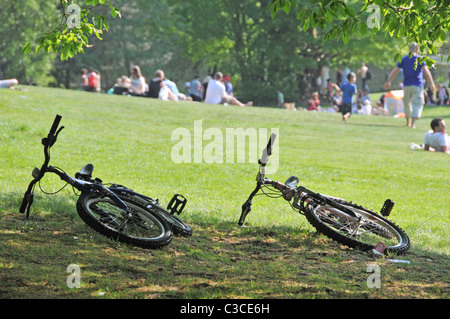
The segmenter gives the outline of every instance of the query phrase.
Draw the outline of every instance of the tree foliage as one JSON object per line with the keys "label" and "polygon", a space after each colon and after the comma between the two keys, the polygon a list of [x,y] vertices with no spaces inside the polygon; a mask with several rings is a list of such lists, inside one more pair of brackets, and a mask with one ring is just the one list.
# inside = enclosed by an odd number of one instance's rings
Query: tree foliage
{"label": "tree foliage", "polygon": [[[50,68],[58,86],[74,87],[75,81],[78,87],[80,68],[98,69],[102,75],[102,84],[111,86],[117,77],[129,74],[130,65],[140,65],[145,77],[151,78],[156,69],[163,69],[171,79],[182,85],[198,74],[202,76],[211,75],[216,71],[230,74],[238,96],[244,100],[252,100],[258,104],[276,104],[276,89],[282,89],[287,99],[297,100],[311,93],[306,90],[314,84],[322,66],[336,68],[340,66],[358,67],[362,61],[381,67],[392,64],[392,57],[399,57],[405,39],[430,44],[423,49],[435,53],[448,25],[447,17],[441,20],[432,17],[426,32],[422,28],[428,18],[428,10],[443,10],[446,1],[433,1],[436,7],[430,7],[431,1],[421,1],[414,7],[422,22],[403,21],[413,17],[406,8],[406,1],[384,1],[327,0],[271,0],[267,1],[249,0],[161,0],[157,1],[139,0],[120,1],[116,0],[15,0],[0,5],[1,46],[0,71],[12,75],[11,70],[23,70],[20,74],[22,81],[27,73],[43,73],[43,78]],[[16,17],[26,16],[28,20],[18,25]],[[17,47],[26,53],[31,52],[38,54],[17,55]],[[41,65],[47,65],[47,69],[37,70]],[[35,63],[31,61],[46,61],[46,63]],[[7,32],[10,28],[17,32]],[[425,32],[427,37],[419,37]]]}
{"label": "tree foliage", "polygon": [[[85,47],[90,47],[89,41],[89,37],[94,35],[100,40],[103,32],[109,30],[109,25],[105,16],[96,12],[95,9],[101,6],[108,6],[111,17],[115,18],[120,15],[120,10],[109,1],[105,0],[86,0],[79,5],[80,1],[75,2],[71,0],[59,0],[58,8],[60,15],[60,20],[58,25],[53,29],[42,33],[36,40],[37,44],[35,49],[36,53],[42,50],[49,52],[60,53],[61,60],[66,60],[74,56],[79,53],[83,53]],[[27,55],[32,49],[33,42],[28,42],[23,47],[22,52]]]}
{"label": "tree foliage", "polygon": [[322,65],[336,68],[341,65],[357,66],[363,61],[380,65],[390,63],[389,58],[399,49],[394,39],[386,39],[382,36],[356,36],[345,47],[334,40],[322,42],[325,32],[316,28],[298,29],[298,22],[294,19],[273,18],[267,11],[267,2],[250,0],[237,1],[231,0],[221,0],[210,2],[199,0],[175,1],[177,10],[182,16],[184,47],[194,62],[209,65],[210,69],[238,75],[233,78],[235,84],[242,89],[238,93],[244,100],[251,99],[260,103],[267,103],[275,98],[277,89],[281,89],[287,98],[293,100],[301,99],[303,94],[310,94],[307,87],[314,86]]}
{"label": "tree foliage", "polygon": [[55,53],[41,53],[24,56],[20,51],[25,43],[30,42],[37,38],[43,30],[54,27],[54,22],[57,12],[54,4],[49,1],[43,2],[39,0],[16,0],[14,1],[0,1],[0,79],[7,78],[18,78],[23,82],[28,81],[29,76],[34,76],[34,80],[44,85],[52,81],[52,78],[48,76],[48,72],[52,69]]}
{"label": "tree foliage", "polygon": [[[280,11],[290,12],[292,7],[296,9],[300,28],[306,30],[311,27],[316,27],[326,31],[324,41],[335,39],[341,39],[346,44],[352,36],[358,33],[361,35],[382,33],[391,37],[418,43],[424,56],[428,54],[437,55],[440,44],[446,40],[450,24],[450,0],[393,0],[389,1],[379,0],[352,1],[334,0],[315,0],[298,2],[294,0],[271,0],[268,8],[273,18]],[[430,66],[436,62],[425,56],[422,58]],[[398,52],[394,59],[399,60],[401,56]]]}

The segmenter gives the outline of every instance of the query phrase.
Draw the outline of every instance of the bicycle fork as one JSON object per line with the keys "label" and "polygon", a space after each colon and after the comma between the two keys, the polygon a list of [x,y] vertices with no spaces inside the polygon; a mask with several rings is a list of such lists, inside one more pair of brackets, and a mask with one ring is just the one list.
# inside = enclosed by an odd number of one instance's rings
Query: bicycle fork
{"label": "bicycle fork", "polygon": [[262,183],[258,181],[257,185],[255,189],[250,195],[246,202],[242,205],[242,211],[241,216],[238,223],[241,226],[243,226],[245,219],[248,214],[251,210],[252,202],[253,197],[258,193],[261,188]]}

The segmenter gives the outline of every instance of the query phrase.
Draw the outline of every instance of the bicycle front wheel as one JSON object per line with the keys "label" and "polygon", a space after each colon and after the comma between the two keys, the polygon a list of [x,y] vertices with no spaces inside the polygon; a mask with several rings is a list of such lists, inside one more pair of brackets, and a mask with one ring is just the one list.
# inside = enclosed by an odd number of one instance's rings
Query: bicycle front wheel
{"label": "bicycle front wheel", "polygon": [[[319,232],[336,241],[349,247],[361,249],[366,251],[374,249],[378,242],[383,242],[386,246],[385,252],[393,253],[400,255],[406,253],[410,247],[410,241],[406,233],[398,226],[384,217],[372,211],[359,206],[348,203],[339,203],[338,206],[326,204],[314,206],[309,204],[304,211],[307,219]],[[338,208],[341,204],[344,208],[352,210],[355,214],[356,218],[349,215],[342,210]]]}
{"label": "bicycle front wheel", "polygon": [[174,235],[178,236],[189,237],[193,235],[193,229],[189,225],[179,218],[173,214],[172,214],[154,202],[132,194],[124,192],[121,196],[121,198],[124,197],[128,198],[146,207],[148,210],[164,219],[171,227]]}
{"label": "bicycle front wheel", "polygon": [[153,213],[158,215],[162,218],[164,219],[171,225],[173,233],[178,236],[188,237],[192,236],[193,232],[192,228],[182,220],[176,216],[170,213],[162,207],[153,205],[146,205],[147,209],[151,211]]}
{"label": "bicycle front wheel", "polygon": [[169,244],[173,237],[172,231],[170,226],[164,219],[148,210],[138,203],[127,198],[121,197],[121,200],[129,207],[129,211],[126,211],[111,199],[107,197],[100,197],[97,193],[89,192],[81,195],[77,203],[77,210],[79,215],[84,222],[96,231],[105,236],[114,240],[144,248],[160,248]]}

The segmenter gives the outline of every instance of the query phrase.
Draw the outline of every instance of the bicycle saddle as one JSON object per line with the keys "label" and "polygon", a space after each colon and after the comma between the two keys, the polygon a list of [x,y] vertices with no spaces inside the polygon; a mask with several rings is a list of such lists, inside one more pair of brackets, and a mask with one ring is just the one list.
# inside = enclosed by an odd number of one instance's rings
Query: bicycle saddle
{"label": "bicycle saddle", "polygon": [[94,166],[91,164],[87,164],[80,170],[82,171],[77,172],[75,175],[76,178],[85,177],[92,178],[92,174],[94,169]]}
{"label": "bicycle saddle", "polygon": [[289,187],[294,188],[298,185],[299,181],[299,178],[295,176],[292,176],[290,177],[286,180],[285,185]]}

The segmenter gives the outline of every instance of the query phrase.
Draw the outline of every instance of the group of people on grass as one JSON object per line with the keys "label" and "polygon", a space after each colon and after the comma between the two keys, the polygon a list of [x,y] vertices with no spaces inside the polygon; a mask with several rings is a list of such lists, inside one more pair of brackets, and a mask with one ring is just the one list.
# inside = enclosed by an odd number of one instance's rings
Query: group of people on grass
{"label": "group of people on grass", "polygon": [[136,65],[131,68],[131,75],[117,78],[114,87],[107,92],[113,94],[146,97],[170,101],[189,101],[204,102],[210,104],[226,104],[244,106],[252,106],[252,102],[243,103],[236,98],[233,94],[233,88],[228,77],[224,77],[221,72],[217,72],[213,77],[207,76],[201,84],[200,77],[196,76],[192,81],[185,83],[185,92],[180,92],[176,84],[167,78],[163,70],[157,70],[151,80],[147,82],[143,75],[139,66]]}
{"label": "group of people on grass", "polygon": [[81,88],[86,91],[91,92],[101,92],[101,76],[99,71],[97,70],[91,70],[89,73],[88,69],[84,68],[82,69],[81,84]]}
{"label": "group of people on grass", "polygon": [[[175,101],[186,100],[204,102],[210,104],[215,104],[247,106],[253,106],[252,102],[243,103],[234,96],[229,78],[225,78],[221,72],[214,73],[214,77],[206,78],[202,85],[198,76],[190,82],[186,82],[185,93],[180,93],[175,83],[166,78],[163,70],[157,70],[151,81],[147,83],[141,72],[139,66],[132,66],[130,77],[124,76],[117,79],[114,87],[107,92],[113,94],[147,97]],[[425,63],[417,63],[419,48],[416,42],[410,45],[411,54],[405,55],[390,73],[384,85],[385,90],[389,89],[392,81],[401,70],[403,71],[404,115],[408,127],[415,128],[416,121],[421,117],[425,99],[423,80],[423,74],[428,81],[430,93],[435,93],[435,86],[432,75]],[[347,122],[353,112],[353,99],[358,93],[356,82],[356,73],[350,72],[343,84],[339,86],[328,81],[329,92],[334,89],[336,94],[332,95],[333,105],[326,111],[342,113],[342,121]],[[426,133],[423,148],[428,151],[439,151],[450,153],[450,144],[446,129],[445,120],[436,117],[431,123],[431,131]],[[357,100],[357,113],[365,114],[386,115],[382,103],[377,101],[375,110],[370,111],[372,103],[368,94],[368,90],[363,89]],[[101,78],[99,71],[83,69],[81,87],[87,91],[100,92]],[[314,93],[312,99],[309,100],[308,110],[315,111],[322,111],[318,93]],[[440,104],[448,103],[449,99],[448,91],[444,86],[440,86],[437,91]],[[0,80],[0,88],[12,88],[19,83],[17,79]]]}
{"label": "group of people on grass", "polygon": [[430,105],[449,105],[450,103],[450,92],[445,83],[439,83],[437,86],[435,94],[429,90],[428,91],[424,91],[425,103],[425,104]]}
{"label": "group of people on grass", "polygon": [[[423,107],[425,103],[424,94],[423,75],[428,81],[429,89],[432,94],[435,90],[435,86],[432,74],[424,62],[417,63],[419,48],[417,43],[412,43],[409,47],[411,54],[405,55],[390,73],[384,85],[384,89],[388,90],[391,86],[391,82],[402,69],[404,78],[403,85],[404,97],[403,97],[406,126],[414,128],[417,120],[421,118]],[[431,131],[426,133],[423,148],[427,151],[434,151],[450,153],[450,143],[446,128],[445,121],[440,118],[434,118],[431,123]],[[340,86],[335,84],[331,84],[334,89],[342,96],[342,100],[337,105],[333,105],[334,111],[338,110],[342,115],[343,122],[347,122],[352,113],[352,104],[354,96],[357,95],[356,74],[352,72],[347,77],[348,81]],[[308,110],[312,110],[319,111],[320,103],[317,92],[309,102]],[[381,111],[384,108],[378,100],[375,112]],[[366,100],[360,98],[362,105],[371,105],[370,99]],[[448,92],[441,88],[443,92],[439,96],[442,98],[448,97]],[[367,91],[361,95],[362,96],[367,96]]]}
{"label": "group of people on grass", "polygon": [[329,107],[322,107],[318,92],[314,92],[311,99],[308,100],[307,111],[318,111],[335,113],[336,112],[341,112],[343,121],[347,122],[348,118],[354,113],[366,115],[387,115],[382,104],[377,101],[376,108],[372,109],[372,102],[367,88],[363,88],[362,90],[358,90],[356,84],[356,73],[350,72],[347,76],[347,80],[340,86],[332,82],[328,78],[328,90],[327,99],[331,106]]}

